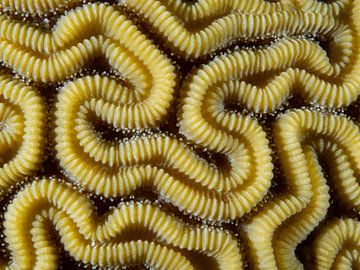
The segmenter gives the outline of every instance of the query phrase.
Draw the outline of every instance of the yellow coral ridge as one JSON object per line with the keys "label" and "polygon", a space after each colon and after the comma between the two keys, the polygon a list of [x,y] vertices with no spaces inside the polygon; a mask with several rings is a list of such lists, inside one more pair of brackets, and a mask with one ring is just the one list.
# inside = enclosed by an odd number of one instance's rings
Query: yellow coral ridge
{"label": "yellow coral ridge", "polygon": [[[230,164],[229,168],[217,168],[200,158],[187,146],[176,138],[158,134],[152,136],[136,138],[126,142],[115,143],[102,140],[93,129],[90,116],[95,116],[108,124],[118,128],[135,128],[152,127],[166,111],[172,96],[170,91],[166,92],[159,87],[155,87],[143,101],[136,100],[132,92],[113,81],[103,77],[96,76],[82,78],[64,86],[57,98],[56,123],[56,151],[61,165],[73,179],[85,187],[107,197],[128,195],[143,186],[153,186],[160,194],[182,209],[203,218],[216,219],[233,219],[246,213],[264,196],[270,184],[272,167],[266,135],[256,121],[248,117],[239,117],[233,124],[229,133],[239,133],[233,140],[225,132],[216,138],[217,148],[204,141],[203,146],[211,148],[227,156]],[[204,129],[203,137],[209,139],[212,131]],[[256,143],[252,142],[256,137]]]}
{"label": "yellow coral ridge", "polygon": [[316,238],[314,245],[314,253],[316,265],[315,269],[320,270],[327,270],[332,269],[337,270],[358,269],[360,265],[360,222],[352,219],[337,219],[325,227]]}
{"label": "yellow coral ridge", "polygon": [[[177,17],[182,19],[185,24],[199,22],[208,22],[216,18],[222,17],[236,12],[240,13],[255,14],[267,14],[289,10],[294,7],[293,3],[287,0],[273,3],[262,0],[254,0],[250,2],[245,0],[199,0],[192,3],[182,0],[157,0],[148,2],[148,4],[141,6],[145,9],[148,8],[152,5],[165,7],[167,11]],[[140,1],[125,0],[125,6],[133,8],[137,10],[141,5]]]}
{"label": "yellow coral ridge", "polygon": [[288,113],[279,118],[276,124],[274,136],[277,140],[277,145],[282,162],[289,190],[287,194],[280,195],[268,204],[252,220],[246,227],[253,259],[254,258],[257,269],[302,269],[303,265],[295,258],[295,249],[324,217],[327,211],[329,197],[325,179],[318,161],[318,155],[331,156],[328,160],[334,168],[332,172],[334,173],[333,181],[340,187],[338,191],[349,205],[358,209],[360,205],[360,187],[354,176],[360,170],[360,162],[358,152],[352,149],[359,149],[360,143],[360,132],[359,127],[349,120],[343,117],[338,117],[308,110],[297,110]]}
{"label": "yellow coral ridge", "polygon": [[[299,31],[310,32],[314,34],[327,36],[331,41],[328,54],[317,44],[309,40],[289,38],[276,42],[264,49],[235,51],[222,56],[218,56],[211,62],[200,69],[194,77],[194,88],[200,86],[208,89],[207,93],[213,91],[231,93],[231,99],[256,112],[268,112],[280,107],[292,92],[297,91],[308,100],[330,107],[337,107],[346,106],[358,98],[360,85],[360,53],[359,49],[360,35],[360,27],[358,17],[360,16],[359,1],[354,1],[348,11],[348,19],[346,25],[340,20],[335,20],[334,16],[324,17],[317,9],[325,10],[327,9],[306,4],[303,0],[300,4],[311,10],[317,10],[313,13],[289,11],[278,14],[257,15],[231,14],[227,17],[213,22],[214,27],[208,26],[199,32],[189,33],[179,21],[171,12],[165,12],[165,7],[161,5],[161,1],[137,1],[128,1],[128,5],[148,17],[152,25],[178,49],[189,56],[198,56],[207,53],[217,47],[215,43],[226,45],[225,39],[233,35],[227,31],[244,31],[239,36],[248,37],[259,37],[266,33],[286,32],[291,35],[299,34]],[[250,82],[262,78],[264,73],[269,73],[271,77],[260,86]],[[239,27],[233,25],[232,18],[243,16]],[[174,5],[174,10],[182,11],[181,5]],[[287,29],[277,29],[276,24]],[[286,18],[291,18],[288,25]],[[254,27],[258,25],[264,25],[264,27]],[[194,25],[200,25],[195,20]],[[295,12],[291,14],[286,12]]]}
{"label": "yellow coral ridge", "polygon": [[[1,59],[9,65],[14,67],[19,73],[39,79],[40,74],[32,74],[41,71],[55,72],[58,64],[64,69],[63,65],[73,72],[95,55],[100,54],[105,54],[109,45],[136,33],[136,27],[129,27],[130,22],[114,8],[99,4],[94,4],[89,6],[76,9],[59,20],[53,32],[47,33],[26,24],[16,23],[2,15],[0,17],[0,37]],[[288,35],[299,35],[309,33],[325,35],[331,31],[336,23],[334,17],[312,12],[304,12],[296,10],[284,11],[280,13],[260,14],[256,15],[250,14],[227,14],[213,21],[208,22],[202,31],[195,31],[187,29],[177,17],[166,11],[166,7],[156,0],[142,1],[127,1],[128,7],[137,11],[144,12],[144,16],[151,21],[151,26],[156,28],[172,45],[178,52],[187,56],[196,57],[203,55],[223,47],[236,39],[261,37],[265,38],[269,35],[284,33]],[[19,67],[18,57],[24,57],[29,63]],[[120,27],[119,32],[114,32],[114,26]],[[26,70],[25,67],[29,68],[35,64],[34,70]],[[68,63],[63,58],[68,58],[73,61]],[[134,42],[140,43],[141,39],[138,40],[134,38]],[[194,25],[198,26],[200,22],[195,21]],[[100,34],[104,39],[99,40]],[[50,80],[45,77],[43,81]],[[125,29],[131,31],[126,33]],[[53,80],[57,78],[49,78]]]}
{"label": "yellow coral ridge", "polygon": [[[228,54],[211,62],[218,69],[226,65],[228,61],[235,61],[235,66],[229,68],[228,77],[222,80],[232,80],[236,82],[218,85],[222,88],[231,87],[237,93],[237,100],[256,112],[265,112],[275,110],[291,94],[290,90],[296,87],[307,99],[328,106],[346,106],[357,98],[359,86],[360,52],[358,44],[360,40],[360,27],[357,19],[360,15],[359,1],[354,1],[350,10],[350,25],[341,25],[330,16],[325,17],[316,13],[303,13],[296,11],[286,11],[280,14],[257,15],[231,14],[227,16],[241,16],[241,27],[231,27],[225,23],[225,28],[242,31],[256,37],[266,32],[288,32],[299,31],[316,33],[322,35],[330,35],[332,39],[331,58],[316,44],[307,40],[287,39],[276,43],[268,48],[252,51],[245,50]],[[31,26],[13,22],[1,16],[0,49],[0,57],[5,63],[13,68],[20,74],[32,79],[45,82],[61,80],[71,75],[83,67],[85,63],[99,55],[105,55],[111,65],[117,68],[117,58],[122,51],[132,47],[142,47],[145,51],[153,46],[120,12],[106,5],[92,4],[72,11],[60,19],[52,33],[45,33]],[[209,29],[208,33],[215,36],[205,42],[203,46],[187,39],[186,30],[175,31],[174,27],[164,27],[168,33],[182,43],[175,46],[183,50],[208,50],[212,45],[211,40],[224,44],[220,36],[227,31],[217,29],[222,23],[216,23],[215,31]],[[271,72],[274,77],[264,86],[257,86],[245,81],[248,77],[260,75],[265,72]],[[265,23],[265,28],[252,29],[249,25],[260,25],[262,21],[274,21],[275,25]],[[159,20],[165,13],[154,17],[162,22],[178,19],[172,17],[168,20]],[[152,1],[139,1],[139,5],[147,4]],[[161,12],[159,8],[150,8],[155,12]],[[131,1],[128,5],[135,5],[137,1]],[[290,17],[289,24],[283,23]],[[251,18],[252,23],[244,23]],[[279,30],[276,25],[284,28]],[[283,61],[276,61],[279,57]],[[216,82],[209,82],[212,86]]]}
{"label": "yellow coral ridge", "polygon": [[342,12],[346,12],[346,8],[347,10],[351,5],[352,0],[345,0],[329,1],[327,4],[325,1],[313,0],[294,0],[293,2],[294,6],[303,10],[316,12],[322,14],[329,14],[333,16],[335,16],[341,14]]}
{"label": "yellow coral ridge", "polygon": [[[202,0],[198,1],[193,4],[187,3],[183,0],[168,0],[166,1],[162,0],[163,3],[173,10],[181,17],[188,18],[189,20],[203,17],[222,12],[226,12],[228,13],[234,10],[255,13],[266,13],[286,9],[293,6],[290,0],[287,2],[284,0],[278,3],[272,3],[262,0],[255,0],[250,6],[248,1],[240,0]],[[81,3],[81,0],[39,0],[35,1],[29,0],[22,1],[16,0],[1,0],[1,8],[13,11],[42,15],[54,11],[58,8],[63,7],[72,3]],[[123,0],[120,0],[118,2],[122,4]],[[303,2],[302,5],[307,6]]]}
{"label": "yellow coral ridge", "polygon": [[38,169],[43,158],[44,146],[44,131],[46,115],[44,102],[37,91],[21,82],[6,75],[0,75],[0,167],[0,191],[3,192],[12,185],[23,180],[25,177],[30,176]]}
{"label": "yellow coral ridge", "polygon": [[359,269],[360,267],[360,251],[356,249],[352,249],[350,250],[346,250],[340,253],[334,263],[333,269],[338,270],[346,270]]}
{"label": "yellow coral ridge", "polygon": [[[203,269],[208,262],[218,269],[300,270],[311,267],[317,270],[360,268],[360,222],[354,219],[344,218],[327,223],[324,218],[333,218],[333,207],[327,214],[333,192],[351,215],[360,214],[360,127],[345,116],[318,109],[319,105],[333,109],[342,109],[358,99],[360,91],[360,0],[321,1],[317,0],[195,0],[119,0],[117,5],[90,3],[69,11],[68,9],[82,3],[78,0],[0,0],[0,61],[30,84],[59,89],[55,96],[47,98],[52,107],[55,160],[49,158],[43,166],[56,161],[60,167],[46,169],[45,174],[64,175],[72,184],[52,178],[33,181],[14,194],[5,211],[3,225],[9,260],[0,262],[0,267],[7,269],[57,269],[60,265],[56,238],[69,255],[79,263],[96,267],[126,267],[141,263],[155,269]],[[0,73],[0,200],[8,200],[1,194],[9,191],[14,185],[36,174],[43,160],[47,119],[45,102],[33,87]],[[164,207],[144,201],[123,202],[113,208],[108,202],[138,193],[161,199],[169,206]],[[87,197],[78,190],[98,195],[111,210],[101,216]],[[200,226],[201,219],[206,224],[229,227],[247,241],[245,262],[238,241],[230,232],[207,225]],[[306,238],[312,245],[311,258],[298,259],[296,250]],[[92,66],[101,67],[105,63],[112,76],[106,71],[98,75],[83,76]],[[301,102],[299,95],[312,109],[292,109],[286,100],[292,97],[295,103]],[[283,110],[283,105],[291,108],[274,120],[272,141],[267,132],[276,110]],[[168,211],[174,206],[197,225],[189,225]],[[272,190],[267,195],[273,179],[273,157],[282,164]],[[49,17],[55,24],[50,31],[42,30],[37,21]],[[249,115],[240,115],[239,108],[250,111]],[[353,117],[357,104],[348,110]],[[54,17],[58,11],[65,13],[59,18]],[[272,153],[273,142],[278,152]]]}
{"label": "yellow coral ridge", "polygon": [[[352,17],[355,29],[353,30],[345,26],[341,26],[332,33],[335,40],[333,49],[337,56],[330,60],[324,50],[313,42],[303,39],[283,39],[264,49],[250,50],[240,50],[215,57],[215,59],[194,71],[189,77],[184,90],[187,94],[186,104],[194,106],[193,102],[203,99],[202,104],[216,104],[215,100],[222,99],[228,102],[238,103],[255,112],[269,112],[279,108],[292,93],[296,92],[313,102],[319,103],[328,107],[336,107],[347,106],[358,98],[360,86],[360,53],[358,44],[360,40],[360,26],[357,19],[360,15],[359,0],[353,4],[357,7],[352,10]],[[271,74],[269,79],[263,78],[263,74]]]}
{"label": "yellow coral ridge", "polygon": [[[6,64],[10,66],[18,73],[36,81],[48,82],[62,80],[77,72],[88,62],[98,56],[104,56],[113,68],[118,69],[119,62],[128,66],[129,71],[124,72],[131,72],[135,69],[140,69],[139,65],[155,67],[159,64],[159,66],[170,65],[168,61],[145,36],[139,32],[132,22],[113,7],[102,4],[92,4],[75,9],[59,19],[53,32],[47,33],[27,24],[17,23],[0,15],[0,59]],[[159,74],[148,74],[148,77],[156,76]],[[135,57],[138,64],[133,64]],[[138,54],[133,54],[134,49]],[[169,72],[166,68],[165,72]]]}
{"label": "yellow coral ridge", "polygon": [[64,8],[64,6],[69,5],[75,3],[81,3],[81,0],[1,0],[0,7],[4,10],[8,10],[14,12],[18,12],[27,14],[38,15],[44,15],[48,13],[56,11],[57,9]]}
{"label": "yellow coral ridge", "polygon": [[[349,7],[351,0],[346,0],[334,1],[327,3],[316,0],[284,0],[273,2],[261,0],[255,0],[251,1],[243,0],[197,0],[192,3],[184,0],[157,0],[167,7],[176,16],[182,18],[186,21],[197,20],[212,16],[217,17],[222,14],[234,12],[234,11],[253,14],[265,14],[287,10],[297,8],[304,11],[312,11],[323,14],[328,14],[337,15]],[[125,2],[132,0],[125,0]]]}
{"label": "yellow coral ridge", "polygon": [[[178,11],[176,7],[173,14],[166,4],[162,4],[163,1],[155,0],[141,1],[143,0],[125,0],[126,6],[140,13],[159,34],[164,37],[175,51],[187,57],[199,57],[215,51],[228,45],[233,41],[237,39],[265,38],[271,35],[282,33],[289,35],[300,35],[309,33],[325,35],[335,26],[335,21],[333,17],[313,12],[305,12],[294,9],[286,10],[279,12],[274,12],[267,14],[242,14],[237,12],[230,14],[224,9],[217,9],[209,5],[205,5],[206,8],[193,8],[184,12]],[[187,18],[191,18],[191,11],[195,12],[201,10],[205,15],[199,15],[199,20],[194,19],[187,21]],[[211,9],[225,11],[225,14],[216,14],[215,19],[209,14]],[[241,1],[234,1],[242,5],[246,5]],[[224,4],[219,1],[218,5]],[[170,3],[170,7],[175,5]],[[177,13],[184,17],[179,17]]]}
{"label": "yellow coral ridge", "polygon": [[[221,270],[242,269],[242,257],[236,240],[229,234],[223,231],[197,227],[191,227],[176,218],[165,213],[157,207],[150,204],[133,202],[121,204],[106,215],[104,219],[100,219],[88,199],[67,185],[56,180],[44,180],[33,183],[17,194],[5,213],[4,232],[11,256],[10,269],[56,269],[57,263],[57,253],[49,234],[49,224],[53,225],[66,251],[78,261],[103,266],[124,266],[138,263],[147,264],[158,269],[193,269],[191,262],[185,258],[182,252],[189,251],[201,253],[215,260]],[[149,240],[139,239],[140,234],[131,235],[135,239],[125,240],[130,235],[125,232],[132,229],[146,229]]]}
{"label": "yellow coral ridge", "polygon": [[[183,0],[160,0],[161,3],[166,6],[175,15],[187,21],[197,20],[208,17],[217,17],[223,14],[230,13],[234,11],[255,14],[264,14],[282,11],[291,9],[295,7],[305,11],[314,11],[323,14],[333,14],[337,15],[350,5],[351,0],[347,0],[335,1],[331,3],[325,3],[315,0],[282,0],[278,2],[271,2],[263,0],[254,0],[250,2],[245,0],[199,0],[193,3],[189,3]],[[2,9],[25,13],[41,15],[56,11],[58,9],[76,3],[82,3],[78,0],[38,0],[34,1],[30,0],[1,0],[1,7]],[[121,3],[124,1],[120,0],[117,2]]]}

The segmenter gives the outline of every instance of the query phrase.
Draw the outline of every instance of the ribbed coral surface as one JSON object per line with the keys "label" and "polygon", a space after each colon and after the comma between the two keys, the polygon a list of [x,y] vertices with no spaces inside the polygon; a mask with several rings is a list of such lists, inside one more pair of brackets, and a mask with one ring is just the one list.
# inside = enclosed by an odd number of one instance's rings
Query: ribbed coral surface
{"label": "ribbed coral surface", "polygon": [[360,126],[359,122],[360,66],[360,0],[277,0],[113,0],[104,2],[72,0],[0,0],[0,207],[0,268],[17,270],[90,269],[239,270],[243,269],[278,270],[331,270],[360,269]]}

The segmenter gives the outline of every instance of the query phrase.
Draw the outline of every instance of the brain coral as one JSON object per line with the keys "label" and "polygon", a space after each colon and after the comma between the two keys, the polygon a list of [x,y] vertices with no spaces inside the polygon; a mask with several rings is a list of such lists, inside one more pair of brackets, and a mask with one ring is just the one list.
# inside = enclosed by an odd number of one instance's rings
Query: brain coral
{"label": "brain coral", "polygon": [[0,177],[1,231],[0,268],[7,269],[177,269],[235,270],[239,269],[284,270],[292,269],[339,270],[360,268],[360,127],[358,123],[360,83],[360,0],[281,0],[277,1],[257,0],[116,0],[106,1],[53,0],[0,0]]}

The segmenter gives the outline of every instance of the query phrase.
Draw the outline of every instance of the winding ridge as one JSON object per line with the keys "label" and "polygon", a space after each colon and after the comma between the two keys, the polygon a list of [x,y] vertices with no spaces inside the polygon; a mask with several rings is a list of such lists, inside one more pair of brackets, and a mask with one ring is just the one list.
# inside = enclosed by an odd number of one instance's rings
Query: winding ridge
{"label": "winding ridge", "polygon": [[[265,14],[297,8],[304,11],[313,11],[322,14],[332,14],[337,15],[349,7],[351,0],[339,0],[329,3],[325,3],[315,0],[282,0],[277,2],[273,2],[261,0],[246,1],[242,0],[198,0],[193,3],[180,0],[157,0],[177,17],[183,18],[186,22],[190,21],[194,21],[205,18],[218,17],[233,12],[239,12],[255,14]],[[1,0],[1,7],[2,9],[29,15],[46,15],[77,3],[81,3],[80,0],[20,0]],[[128,5],[130,0],[119,0],[118,3]]]}
{"label": "winding ridge", "polygon": [[[201,227],[192,227],[165,213],[159,207],[146,203],[131,202],[126,204],[121,204],[106,215],[104,219],[99,218],[89,200],[69,186],[54,179],[50,180],[45,179],[33,183],[17,194],[5,213],[4,232],[11,255],[12,262],[8,268],[13,269],[45,269],[49,270],[57,268],[57,253],[49,233],[52,223],[66,251],[78,261],[101,266],[131,265],[140,263],[149,265],[158,269],[194,269],[188,259],[181,253],[185,250],[201,253],[214,259],[221,270],[242,269],[242,257],[236,240],[229,234],[223,231]],[[132,228],[146,230],[142,237],[150,237],[149,241],[138,239],[141,234],[137,233],[126,233]],[[130,240],[121,240],[126,237],[135,238]]]}
{"label": "winding ridge", "polygon": [[295,249],[318,224],[325,217],[329,203],[328,188],[318,161],[318,155],[331,156],[327,160],[334,169],[332,179],[342,199],[350,206],[359,210],[360,204],[360,186],[356,179],[360,171],[360,156],[358,151],[360,147],[360,131],[358,126],[345,118],[307,110],[296,110],[283,115],[277,121],[274,135],[277,141],[277,146],[285,174],[288,191],[280,196],[276,197],[265,206],[263,210],[258,213],[246,227],[252,255],[257,269],[302,269],[303,267],[300,262],[295,256]]}
{"label": "winding ridge", "polygon": [[[202,18],[197,19],[197,16],[193,19],[184,23],[181,19],[190,17],[188,10],[178,17],[175,10],[173,15],[161,1],[155,0],[144,1],[138,0],[125,0],[127,6],[132,9],[141,14],[155,31],[166,40],[171,48],[177,53],[186,57],[196,58],[210,53],[227,46],[233,41],[240,39],[250,40],[255,38],[259,39],[284,33],[287,35],[301,35],[306,33],[321,34],[325,35],[332,28],[335,23],[333,17],[312,12],[305,12],[294,9],[275,12],[257,14],[239,13],[239,12],[212,15],[208,14]],[[220,8],[214,11],[224,10]],[[209,5],[207,9],[211,9]]]}
{"label": "winding ridge", "polygon": [[[238,134],[233,140],[224,140],[222,135],[210,144],[205,141],[197,143],[216,152],[224,154],[229,160],[229,169],[215,167],[199,157],[187,146],[178,139],[164,134],[155,134],[151,136],[135,138],[128,141],[114,143],[102,139],[95,132],[91,123],[91,116],[95,115],[110,125],[119,128],[132,128],[151,127],[157,116],[151,117],[159,108],[165,110],[169,105],[164,103],[172,97],[154,86],[154,93],[150,93],[144,101],[132,101],[129,89],[123,88],[107,78],[97,77],[86,77],[65,85],[58,97],[56,107],[56,148],[61,165],[75,181],[99,194],[107,197],[122,196],[130,194],[140,187],[153,186],[160,194],[181,209],[203,218],[219,220],[228,220],[244,215],[265,195],[272,177],[272,166],[266,134],[255,120],[249,117],[238,117],[230,132]],[[202,136],[205,140],[213,131],[208,129]]]}
{"label": "winding ridge", "polygon": [[[328,106],[340,107],[348,105],[357,98],[359,86],[360,55],[359,51],[360,29],[358,18],[360,14],[358,1],[354,1],[349,12],[350,21],[345,25],[336,17],[310,11],[286,11],[264,15],[242,14],[231,14],[214,21],[199,32],[189,33],[178,21],[177,17],[154,6],[161,4],[158,0],[132,1],[126,4],[153,20],[151,25],[157,28],[158,33],[170,42],[176,48],[190,56],[195,57],[206,54],[227,44],[232,38],[241,38],[264,37],[264,33],[294,35],[309,33],[325,36],[332,40],[330,57],[316,44],[310,41],[301,39],[286,39],[275,43],[267,48],[253,51],[245,50],[236,51],[217,58],[203,68],[201,73],[210,77],[206,90],[220,81],[211,79],[216,70],[231,63],[227,78],[221,78],[221,82],[236,81],[221,87],[233,87],[242,93],[238,99],[250,109],[259,112],[271,111],[279,107],[290,94],[290,90],[296,86],[307,99]],[[22,23],[14,23],[2,15],[0,29],[7,29],[0,32],[0,59],[20,74],[37,81],[45,82],[62,80],[78,71],[89,61],[99,55],[104,55],[112,66],[117,62],[120,52],[134,46],[145,46],[150,50],[151,44],[146,39],[126,17],[112,7],[101,4],[94,4],[75,9],[60,19],[52,33],[47,33]],[[248,77],[265,72],[277,73],[264,88],[242,82]],[[157,14],[146,14],[147,10]],[[151,10],[149,2],[154,2]],[[137,5],[149,5],[143,8]],[[257,26],[254,30],[250,25]],[[284,61],[277,61],[280,57]]]}
{"label": "winding ridge", "polygon": [[[205,142],[200,144],[228,157],[231,169],[215,168],[195,155],[191,149],[177,139],[160,134],[149,137],[134,139],[128,142],[116,143],[104,141],[94,131],[90,120],[94,116],[117,128],[140,129],[154,127],[164,118],[172,100],[174,81],[173,68],[165,57],[152,47],[145,51],[147,40],[137,46],[132,46],[132,41],[121,39],[128,51],[113,47],[117,52],[110,55],[115,59],[111,62],[130,82],[134,89],[124,87],[112,80],[97,76],[84,78],[65,84],[57,98],[56,111],[56,150],[60,164],[75,181],[100,195],[110,197],[127,195],[144,186],[153,186],[163,196],[181,209],[203,218],[219,220],[227,220],[242,216],[261,200],[270,185],[272,167],[268,142],[263,131],[256,121],[248,117],[240,117],[229,132],[236,133],[237,138],[224,144],[219,140],[223,137],[217,137],[217,147],[212,146]],[[257,138],[256,143],[252,143],[252,138]],[[210,134],[210,129],[204,137]]]}
{"label": "winding ridge", "polygon": [[[358,98],[360,85],[360,0],[338,0],[329,2],[310,0],[253,1],[239,0],[199,0],[191,3],[180,0],[123,0],[119,6],[97,3],[85,4],[67,12],[68,7],[81,3],[77,0],[0,0],[2,10],[13,15],[0,14],[0,61],[22,78],[18,79],[0,74],[0,198],[18,183],[30,179],[41,168],[45,153],[47,119],[45,102],[34,85],[60,85],[53,103],[56,160],[72,184],[52,178],[35,179],[15,194],[7,206],[3,221],[6,246],[10,252],[10,262],[1,262],[4,269],[56,269],[58,265],[58,250],[53,239],[56,234],[63,248],[78,262],[104,267],[145,264],[157,269],[196,269],[195,259],[204,255],[220,269],[244,269],[248,263],[255,269],[303,269],[307,267],[296,257],[295,250],[317,226],[312,257],[316,270],[335,269],[351,269],[360,265],[360,225],[356,219],[345,218],[324,222],[331,202],[329,184],[343,203],[357,216],[360,209],[360,130],[357,124],[345,116],[318,109],[318,104],[333,110],[348,106]],[[211,226],[191,226],[157,205],[143,200],[122,203],[100,216],[88,198],[79,189],[111,199],[132,195],[141,188],[151,188],[164,203],[169,203],[191,218]],[[279,114],[274,123],[272,134],[284,176],[284,190],[268,194],[273,178],[272,152],[266,130],[256,118],[266,119],[268,113]],[[42,30],[33,23],[13,20],[19,11],[24,18],[53,16],[57,9],[64,13],[50,31]],[[112,78],[106,73],[77,78],[91,62],[101,56],[121,78]],[[104,138],[97,128],[99,122],[113,129],[132,132],[130,138],[109,140]],[[238,228],[249,250],[243,251],[233,233],[213,227],[227,222],[234,224],[239,220],[245,220]],[[293,94],[302,98],[310,109],[293,109],[278,113]],[[159,131],[165,121],[177,117],[177,126],[169,131]],[[188,70],[187,64],[193,67],[183,82],[178,80],[177,71]],[[231,103],[251,111],[248,116],[227,107]],[[330,166],[328,180],[321,166],[324,161]],[[214,160],[203,158],[199,152],[215,156]],[[251,47],[233,47],[239,42]],[[173,105],[178,115],[171,115]]]}
{"label": "winding ridge", "polygon": [[0,191],[3,195],[13,185],[32,175],[41,167],[41,163],[43,159],[45,134],[46,116],[46,108],[43,99],[35,89],[7,75],[1,74],[0,77]]}
{"label": "winding ridge", "polygon": [[[193,102],[201,101],[202,104],[206,104],[206,100],[213,99],[220,95],[228,101],[241,104],[250,111],[259,112],[271,112],[279,108],[291,94],[296,93],[302,96],[308,101],[328,107],[341,107],[346,106],[355,101],[359,95],[360,83],[360,53],[359,49],[360,35],[360,24],[358,19],[360,15],[360,1],[354,1],[350,11],[348,24],[336,22],[332,24],[323,24],[319,22],[320,27],[327,27],[327,33],[332,39],[328,54],[317,44],[304,38],[286,38],[278,40],[266,48],[251,50],[247,49],[237,50],[217,56],[210,62],[197,69],[189,76],[184,88],[185,95],[184,104],[194,106]],[[199,46],[188,46],[192,48],[199,48]]]}
{"label": "winding ridge", "polygon": [[[161,68],[165,65],[170,66],[168,60],[156,49],[154,44],[143,35],[131,21],[112,6],[101,4],[88,4],[69,12],[65,16],[61,17],[57,23],[53,32],[49,33],[40,30],[33,26],[17,22],[0,15],[0,59],[7,65],[23,76],[36,81],[49,82],[64,80],[79,71],[91,60],[99,56],[103,56],[113,68],[123,70],[125,75],[145,68],[138,62],[144,62],[148,65],[158,60]],[[135,85],[146,87],[136,81],[151,80],[140,76],[132,81]],[[156,71],[156,66],[152,65],[151,71],[146,72],[148,76],[157,74],[148,74]],[[173,70],[163,70],[168,75]],[[119,63],[123,63],[124,67],[118,67]],[[165,75],[164,80],[170,80]],[[123,59],[129,55],[130,59]],[[132,54],[135,49],[136,55]]]}
{"label": "winding ridge", "polygon": [[358,220],[348,219],[338,219],[333,221],[324,228],[316,238],[314,248],[316,259],[316,268],[320,270],[331,269],[342,270],[349,269],[357,269],[360,265],[360,224]]}

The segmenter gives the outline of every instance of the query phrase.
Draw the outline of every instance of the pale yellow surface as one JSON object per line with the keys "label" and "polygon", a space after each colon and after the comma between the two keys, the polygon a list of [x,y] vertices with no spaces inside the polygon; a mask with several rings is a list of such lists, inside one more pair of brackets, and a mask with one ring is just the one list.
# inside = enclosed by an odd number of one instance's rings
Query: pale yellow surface
{"label": "pale yellow surface", "polygon": [[[9,75],[0,75],[0,191],[2,196],[21,183],[30,182],[13,196],[4,213],[4,233],[11,260],[1,263],[5,269],[56,269],[58,265],[58,251],[50,235],[57,234],[64,249],[77,261],[93,265],[107,266],[145,264],[157,269],[193,269],[192,260],[185,255],[191,252],[202,254],[217,262],[220,270],[244,269],[247,262],[255,269],[304,269],[294,250],[321,223],[312,251],[315,270],[350,269],[360,265],[360,224],[354,219],[337,219],[322,225],[330,205],[329,184],[343,205],[356,213],[360,212],[360,129],[355,120],[323,109],[341,109],[356,101],[360,93],[360,0],[338,0],[329,2],[310,0],[253,1],[239,0],[201,0],[191,3],[180,0],[124,0],[121,6],[97,3],[83,4],[77,0],[0,0],[0,61],[21,78],[13,78]],[[111,199],[131,195],[141,188],[150,188],[164,202],[173,206],[182,213],[206,222],[238,222],[244,243],[239,243],[231,233],[213,226],[191,226],[158,205],[144,201],[121,203],[100,218],[89,198],[78,189]],[[47,124],[52,128],[54,154],[69,183],[52,178],[32,178],[39,175],[45,151]],[[44,18],[55,11],[64,13],[48,31],[27,22],[7,16],[18,12],[23,16]],[[94,122],[101,122],[116,130],[130,131],[137,135],[128,140],[104,140],[94,127]],[[82,76],[83,68],[99,57],[103,59],[121,80],[104,74]],[[54,122],[47,123],[47,108],[41,94],[34,88],[41,84],[59,85],[49,115]],[[272,184],[275,155],[280,159],[286,188],[281,192],[268,192]],[[157,130],[166,120],[173,107],[177,110],[177,124],[180,134],[165,133]],[[177,64],[172,58],[182,63],[201,60],[181,82]],[[293,95],[303,99],[308,108],[291,109],[278,113]],[[223,156],[226,166],[216,165],[201,157],[195,149]],[[256,116],[278,114],[271,132]],[[247,115],[225,109],[227,102],[243,106]],[[320,162],[324,156],[331,167],[329,180],[325,178]],[[325,50],[316,37],[330,40]],[[272,153],[270,135],[274,138],[276,153]],[[244,42],[255,46],[231,47]],[[256,41],[270,39],[261,46]],[[133,13],[130,17],[124,8]]]}
{"label": "pale yellow surface", "polygon": [[303,269],[302,265],[295,256],[295,248],[325,217],[329,204],[329,191],[318,160],[320,155],[326,156],[332,169],[331,179],[338,193],[346,204],[359,210],[360,206],[360,186],[356,178],[360,170],[360,162],[358,152],[360,148],[360,128],[347,118],[306,110],[295,110],[282,115],[276,123],[274,134],[289,190],[282,195],[274,198],[245,226],[250,242],[250,251],[256,263],[255,264],[258,269]]}
{"label": "pale yellow surface", "polygon": [[358,269],[360,265],[360,224],[358,220],[346,218],[347,219],[337,219],[323,228],[319,235],[317,236],[314,249],[316,257],[316,269],[327,270],[327,269],[342,270]]}
{"label": "pale yellow surface", "polygon": [[[122,203],[107,214],[103,220],[98,217],[93,206],[87,198],[69,186],[54,179],[45,179],[33,183],[17,194],[7,210],[4,233],[13,260],[8,269],[42,269],[46,270],[57,269],[57,250],[49,234],[52,223],[64,247],[76,260],[101,266],[108,265],[112,266],[139,263],[145,263],[157,269],[193,269],[190,262],[181,254],[182,250],[205,254],[215,260],[221,269],[242,269],[242,257],[236,241],[231,235],[223,231],[201,227],[190,227],[171,215],[167,214],[157,206],[146,203]],[[120,240],[124,237],[132,237],[125,232],[133,228],[144,229],[155,236],[151,241],[145,240]],[[135,234],[134,239],[140,236]]]}
{"label": "pale yellow surface", "polygon": [[0,124],[0,162],[1,166],[0,171],[0,194],[6,193],[8,188],[30,176],[39,169],[43,158],[44,149],[46,112],[43,98],[40,95],[33,87],[28,86],[16,79],[12,79],[9,75],[0,75]]}

